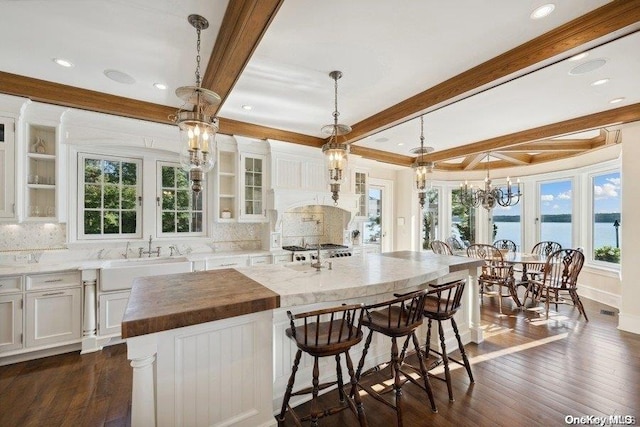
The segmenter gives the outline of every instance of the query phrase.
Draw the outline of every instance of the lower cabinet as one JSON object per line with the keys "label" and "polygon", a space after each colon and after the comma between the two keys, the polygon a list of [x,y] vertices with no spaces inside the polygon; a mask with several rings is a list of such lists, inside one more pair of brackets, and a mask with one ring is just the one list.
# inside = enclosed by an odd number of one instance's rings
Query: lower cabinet
{"label": "lower cabinet", "polygon": [[23,294],[14,294],[12,295],[0,295],[0,353],[6,351],[22,349],[23,345]]}
{"label": "lower cabinet", "polygon": [[82,329],[82,312],[81,287],[69,289],[54,289],[38,292],[27,292],[26,297],[26,327],[25,331],[27,348],[81,339]]}
{"label": "lower cabinet", "polygon": [[130,291],[123,291],[125,292],[108,293],[99,295],[99,304],[98,308],[99,318],[98,335],[102,336],[116,334],[121,334],[121,324],[127,304],[130,293]]}

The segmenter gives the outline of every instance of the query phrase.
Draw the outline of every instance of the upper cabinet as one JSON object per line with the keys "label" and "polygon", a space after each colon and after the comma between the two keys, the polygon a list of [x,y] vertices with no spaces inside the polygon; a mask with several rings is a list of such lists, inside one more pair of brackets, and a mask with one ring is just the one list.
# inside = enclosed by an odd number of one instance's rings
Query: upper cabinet
{"label": "upper cabinet", "polygon": [[66,214],[60,216],[61,197],[60,189],[65,187],[58,184],[67,180],[61,176],[65,173],[59,163],[62,158],[60,139],[61,119],[65,109],[59,107],[36,103],[32,103],[28,107],[25,114],[23,151],[25,155],[25,161],[23,171],[23,179],[26,184],[23,205],[23,217],[25,221],[42,221],[53,222],[59,220],[66,221]]}
{"label": "upper cabinet", "polygon": [[0,117],[0,219],[13,219],[16,217],[15,204],[16,186],[15,179],[15,123],[14,118]]}
{"label": "upper cabinet", "polygon": [[353,191],[358,198],[358,202],[356,216],[359,217],[367,217],[367,212],[368,176],[368,172],[361,170],[354,169],[354,175],[352,179],[353,185]]}
{"label": "upper cabinet", "polygon": [[214,176],[214,220],[218,222],[262,222],[267,221],[265,201],[265,195],[269,180],[269,154],[268,145],[263,141],[240,137],[219,136],[216,169]]}

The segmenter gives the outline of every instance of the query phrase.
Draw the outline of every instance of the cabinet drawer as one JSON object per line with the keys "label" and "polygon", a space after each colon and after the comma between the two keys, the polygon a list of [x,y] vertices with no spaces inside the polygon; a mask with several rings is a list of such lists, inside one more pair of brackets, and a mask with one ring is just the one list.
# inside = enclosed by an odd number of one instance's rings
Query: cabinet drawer
{"label": "cabinet drawer", "polygon": [[208,270],[212,269],[227,268],[244,267],[248,266],[248,262],[249,260],[248,256],[238,256],[234,257],[225,257],[221,258],[207,259],[206,264],[206,269]]}
{"label": "cabinet drawer", "polygon": [[292,254],[283,254],[281,255],[274,255],[274,264],[281,264],[288,263],[292,262]]}
{"label": "cabinet drawer", "polygon": [[251,266],[260,265],[264,265],[271,264],[271,258],[270,254],[265,256],[259,256],[251,257],[250,262]]}
{"label": "cabinet drawer", "polygon": [[17,292],[22,291],[22,276],[6,276],[4,277],[0,277],[0,294],[6,293]]}
{"label": "cabinet drawer", "polygon": [[26,287],[27,291],[67,287],[81,285],[81,273],[78,271],[69,271],[65,272],[50,273],[35,275],[30,275],[26,276]]}

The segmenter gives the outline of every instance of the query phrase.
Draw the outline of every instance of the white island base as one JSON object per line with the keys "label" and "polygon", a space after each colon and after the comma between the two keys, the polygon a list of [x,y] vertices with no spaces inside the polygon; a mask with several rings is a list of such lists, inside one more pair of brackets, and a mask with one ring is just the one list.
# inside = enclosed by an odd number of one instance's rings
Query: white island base
{"label": "white island base", "polygon": [[[335,280],[320,292],[318,287],[338,277],[330,271],[296,272],[305,275],[304,282],[319,280],[327,282],[313,284],[315,291],[301,289],[280,295],[282,307],[234,317],[127,338],[128,354],[133,370],[132,426],[276,426],[274,415],[280,411],[280,407],[297,348],[284,332],[289,325],[285,311],[299,312],[346,303],[373,303],[391,298],[394,292],[403,292],[426,287],[426,282],[441,283],[461,278],[472,280],[465,290],[465,309],[458,311],[456,319],[463,342],[479,342],[483,339],[479,326],[478,293],[475,280],[477,264],[449,263],[454,257],[439,257],[439,266],[446,265],[445,270],[420,262],[396,259],[376,254],[365,260],[372,282],[360,285],[360,297],[340,299],[339,295],[352,296],[353,286],[336,293]],[[259,276],[263,285],[275,291],[282,283],[296,280],[284,266],[263,266],[236,270],[254,280]],[[390,340],[375,333],[364,367],[370,367],[387,361],[390,353]],[[296,378],[295,389],[311,386],[313,359],[304,354]],[[389,266],[397,267],[404,266],[403,279],[381,281],[378,274],[371,274],[373,270],[386,271]],[[321,382],[335,378],[335,359],[323,358],[320,367]],[[350,269],[353,280],[353,268],[364,266],[354,259],[334,261],[334,268],[344,268],[343,275]],[[361,355],[363,343],[351,349],[352,358],[356,364]],[[278,268],[283,277],[279,286],[270,286],[269,277],[275,277]],[[447,331],[448,347],[456,350],[457,344],[452,331]],[[306,292],[308,304],[290,304]],[[426,329],[424,325],[419,332],[419,339],[424,344]],[[303,402],[304,396],[290,402],[294,406]]]}

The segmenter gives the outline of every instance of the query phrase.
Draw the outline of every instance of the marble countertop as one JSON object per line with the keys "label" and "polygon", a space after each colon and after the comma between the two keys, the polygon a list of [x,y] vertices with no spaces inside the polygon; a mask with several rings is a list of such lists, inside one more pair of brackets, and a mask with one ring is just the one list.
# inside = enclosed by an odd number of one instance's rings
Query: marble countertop
{"label": "marble countertop", "polygon": [[[35,263],[16,262],[15,264],[0,265],[0,275],[11,275],[35,273],[42,273],[69,270],[87,270],[105,268],[113,261],[122,262],[131,262],[131,266],[138,260],[146,261],[147,257],[141,258],[130,258],[128,261],[122,258],[116,259],[101,259],[57,260],[43,261]],[[193,253],[179,256],[169,257],[160,257],[160,259],[183,258],[190,262],[212,259],[239,256],[257,256],[285,254],[290,252],[282,250],[271,251],[261,250],[247,250],[245,251],[219,252]]]}
{"label": "marble countertop", "polygon": [[339,303],[349,299],[396,292],[419,286],[442,277],[451,272],[472,268],[481,265],[483,261],[467,257],[444,256],[427,253],[403,251],[390,253],[330,259],[332,269],[327,268],[317,271],[307,264],[267,265],[139,278],[134,280],[132,291],[125,313],[122,326],[122,334],[124,338],[172,329],[280,307],[286,307],[333,301]]}

